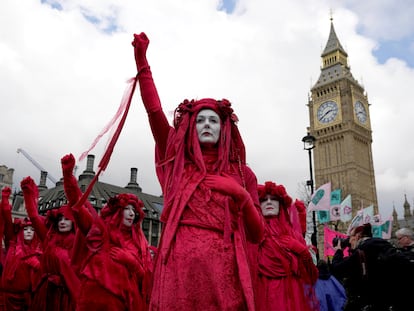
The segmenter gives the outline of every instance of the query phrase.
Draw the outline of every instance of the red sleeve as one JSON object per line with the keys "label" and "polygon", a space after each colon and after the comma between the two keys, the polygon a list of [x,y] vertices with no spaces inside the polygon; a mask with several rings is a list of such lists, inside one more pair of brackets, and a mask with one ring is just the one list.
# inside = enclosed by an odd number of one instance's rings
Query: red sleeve
{"label": "red sleeve", "polygon": [[139,71],[138,78],[140,86],[141,96],[143,102],[148,115],[150,124],[154,139],[161,154],[165,154],[167,143],[168,135],[170,128],[168,121],[162,109],[161,104],[156,87],[153,80],[151,71],[149,67],[146,67]]}
{"label": "red sleeve", "polygon": [[93,216],[85,206],[80,207],[82,208],[77,209],[73,209],[73,213],[75,220],[75,222],[80,231],[86,236],[88,233],[92,225],[93,221]]}
{"label": "red sleeve", "polygon": [[71,175],[66,175],[66,177],[64,173],[63,180],[64,189],[67,199],[68,199],[68,203],[70,207],[74,206],[81,197],[82,196],[82,192],[79,187],[76,179],[75,176]]}
{"label": "red sleeve", "polygon": [[249,167],[245,166],[243,172],[244,170],[244,177],[246,185],[246,189],[249,193],[251,198],[247,203],[247,204],[244,208],[246,212],[244,214],[244,218],[248,235],[248,240],[254,243],[258,243],[262,240],[264,232],[264,221],[261,213],[260,206],[257,189],[257,179],[254,173]]}
{"label": "red sleeve", "polygon": [[44,240],[47,234],[48,230],[45,224],[44,218],[41,216],[37,215],[36,215],[29,216],[29,217],[32,223],[34,229],[37,235],[41,241],[45,241]]}
{"label": "red sleeve", "polygon": [[15,240],[16,238],[15,234],[14,236],[13,224],[12,220],[11,207],[9,203],[10,208],[4,207],[3,207],[4,227],[4,242],[7,249],[11,240]]}
{"label": "red sleeve", "polygon": [[307,251],[302,253],[300,257],[303,263],[302,270],[301,274],[303,275],[303,280],[308,284],[315,284],[318,278],[319,274],[318,270],[316,266],[313,262],[312,257],[309,251],[307,250]]}

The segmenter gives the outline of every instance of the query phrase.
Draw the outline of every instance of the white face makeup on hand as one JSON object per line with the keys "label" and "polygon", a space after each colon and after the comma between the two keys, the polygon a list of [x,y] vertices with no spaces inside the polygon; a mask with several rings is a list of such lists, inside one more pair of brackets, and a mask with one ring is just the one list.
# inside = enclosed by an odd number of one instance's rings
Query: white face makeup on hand
{"label": "white face makeup on hand", "polygon": [[131,227],[133,224],[135,217],[135,208],[131,205],[127,205],[123,210],[123,224],[128,227]]}
{"label": "white face makeup on hand", "polygon": [[63,216],[61,216],[60,218],[59,216],[58,227],[59,232],[63,232],[62,233],[71,231],[72,229],[73,224],[71,220],[66,218]]}
{"label": "white face makeup on hand", "polygon": [[31,241],[34,237],[34,228],[31,226],[25,226],[23,229],[23,237],[25,241]]}
{"label": "white face makeup on hand", "polygon": [[265,198],[260,200],[260,204],[263,216],[277,216],[279,213],[279,208],[280,210],[279,203],[279,202],[274,196],[268,195],[267,194]]}
{"label": "white face makeup on hand", "polygon": [[198,114],[196,118],[196,128],[199,141],[202,144],[208,145],[209,144],[213,145],[217,143],[219,139],[221,126],[221,121],[219,116],[214,110],[208,109],[202,109]]}

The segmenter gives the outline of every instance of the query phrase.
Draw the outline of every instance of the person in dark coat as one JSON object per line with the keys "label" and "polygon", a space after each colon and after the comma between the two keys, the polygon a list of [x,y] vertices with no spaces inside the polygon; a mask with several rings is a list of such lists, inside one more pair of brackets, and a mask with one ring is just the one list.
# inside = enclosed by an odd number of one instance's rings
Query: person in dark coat
{"label": "person in dark coat", "polygon": [[362,310],[379,311],[383,311],[390,310],[391,298],[389,291],[390,284],[387,284],[388,275],[380,256],[390,251],[393,247],[389,242],[381,238],[373,238],[371,225],[368,223],[351,230],[350,241],[352,251],[349,257],[344,257],[343,251],[340,241],[336,247],[336,251],[332,260],[332,272],[334,276],[343,281],[347,292],[348,300],[344,310],[347,311],[358,311]]}

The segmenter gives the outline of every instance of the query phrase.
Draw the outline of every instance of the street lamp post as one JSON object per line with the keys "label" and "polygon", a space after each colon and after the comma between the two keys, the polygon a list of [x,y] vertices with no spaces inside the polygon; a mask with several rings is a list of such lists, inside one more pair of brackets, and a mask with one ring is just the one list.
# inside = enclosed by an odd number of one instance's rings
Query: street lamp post
{"label": "street lamp post", "polygon": [[[302,142],[304,143],[304,150],[308,151],[309,160],[310,176],[310,180],[307,181],[307,186],[310,186],[311,193],[311,197],[313,195],[314,191],[313,169],[312,166],[312,149],[316,148],[315,147],[315,144],[316,138],[313,136],[308,132],[307,135],[302,138]],[[316,219],[316,215],[315,211],[312,211],[313,231],[311,238],[312,245],[314,245],[317,249],[317,232]]]}

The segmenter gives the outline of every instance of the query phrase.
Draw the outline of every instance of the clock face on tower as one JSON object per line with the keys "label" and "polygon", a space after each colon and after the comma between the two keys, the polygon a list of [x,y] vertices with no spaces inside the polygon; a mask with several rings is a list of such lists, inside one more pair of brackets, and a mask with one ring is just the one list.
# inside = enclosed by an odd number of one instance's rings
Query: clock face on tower
{"label": "clock face on tower", "polygon": [[334,121],[338,113],[338,106],[336,102],[332,101],[326,101],[320,105],[317,111],[317,118],[320,123],[324,123],[325,124]]}
{"label": "clock face on tower", "polygon": [[367,121],[367,113],[365,107],[360,101],[356,101],[354,107],[355,114],[359,122],[364,123]]}

